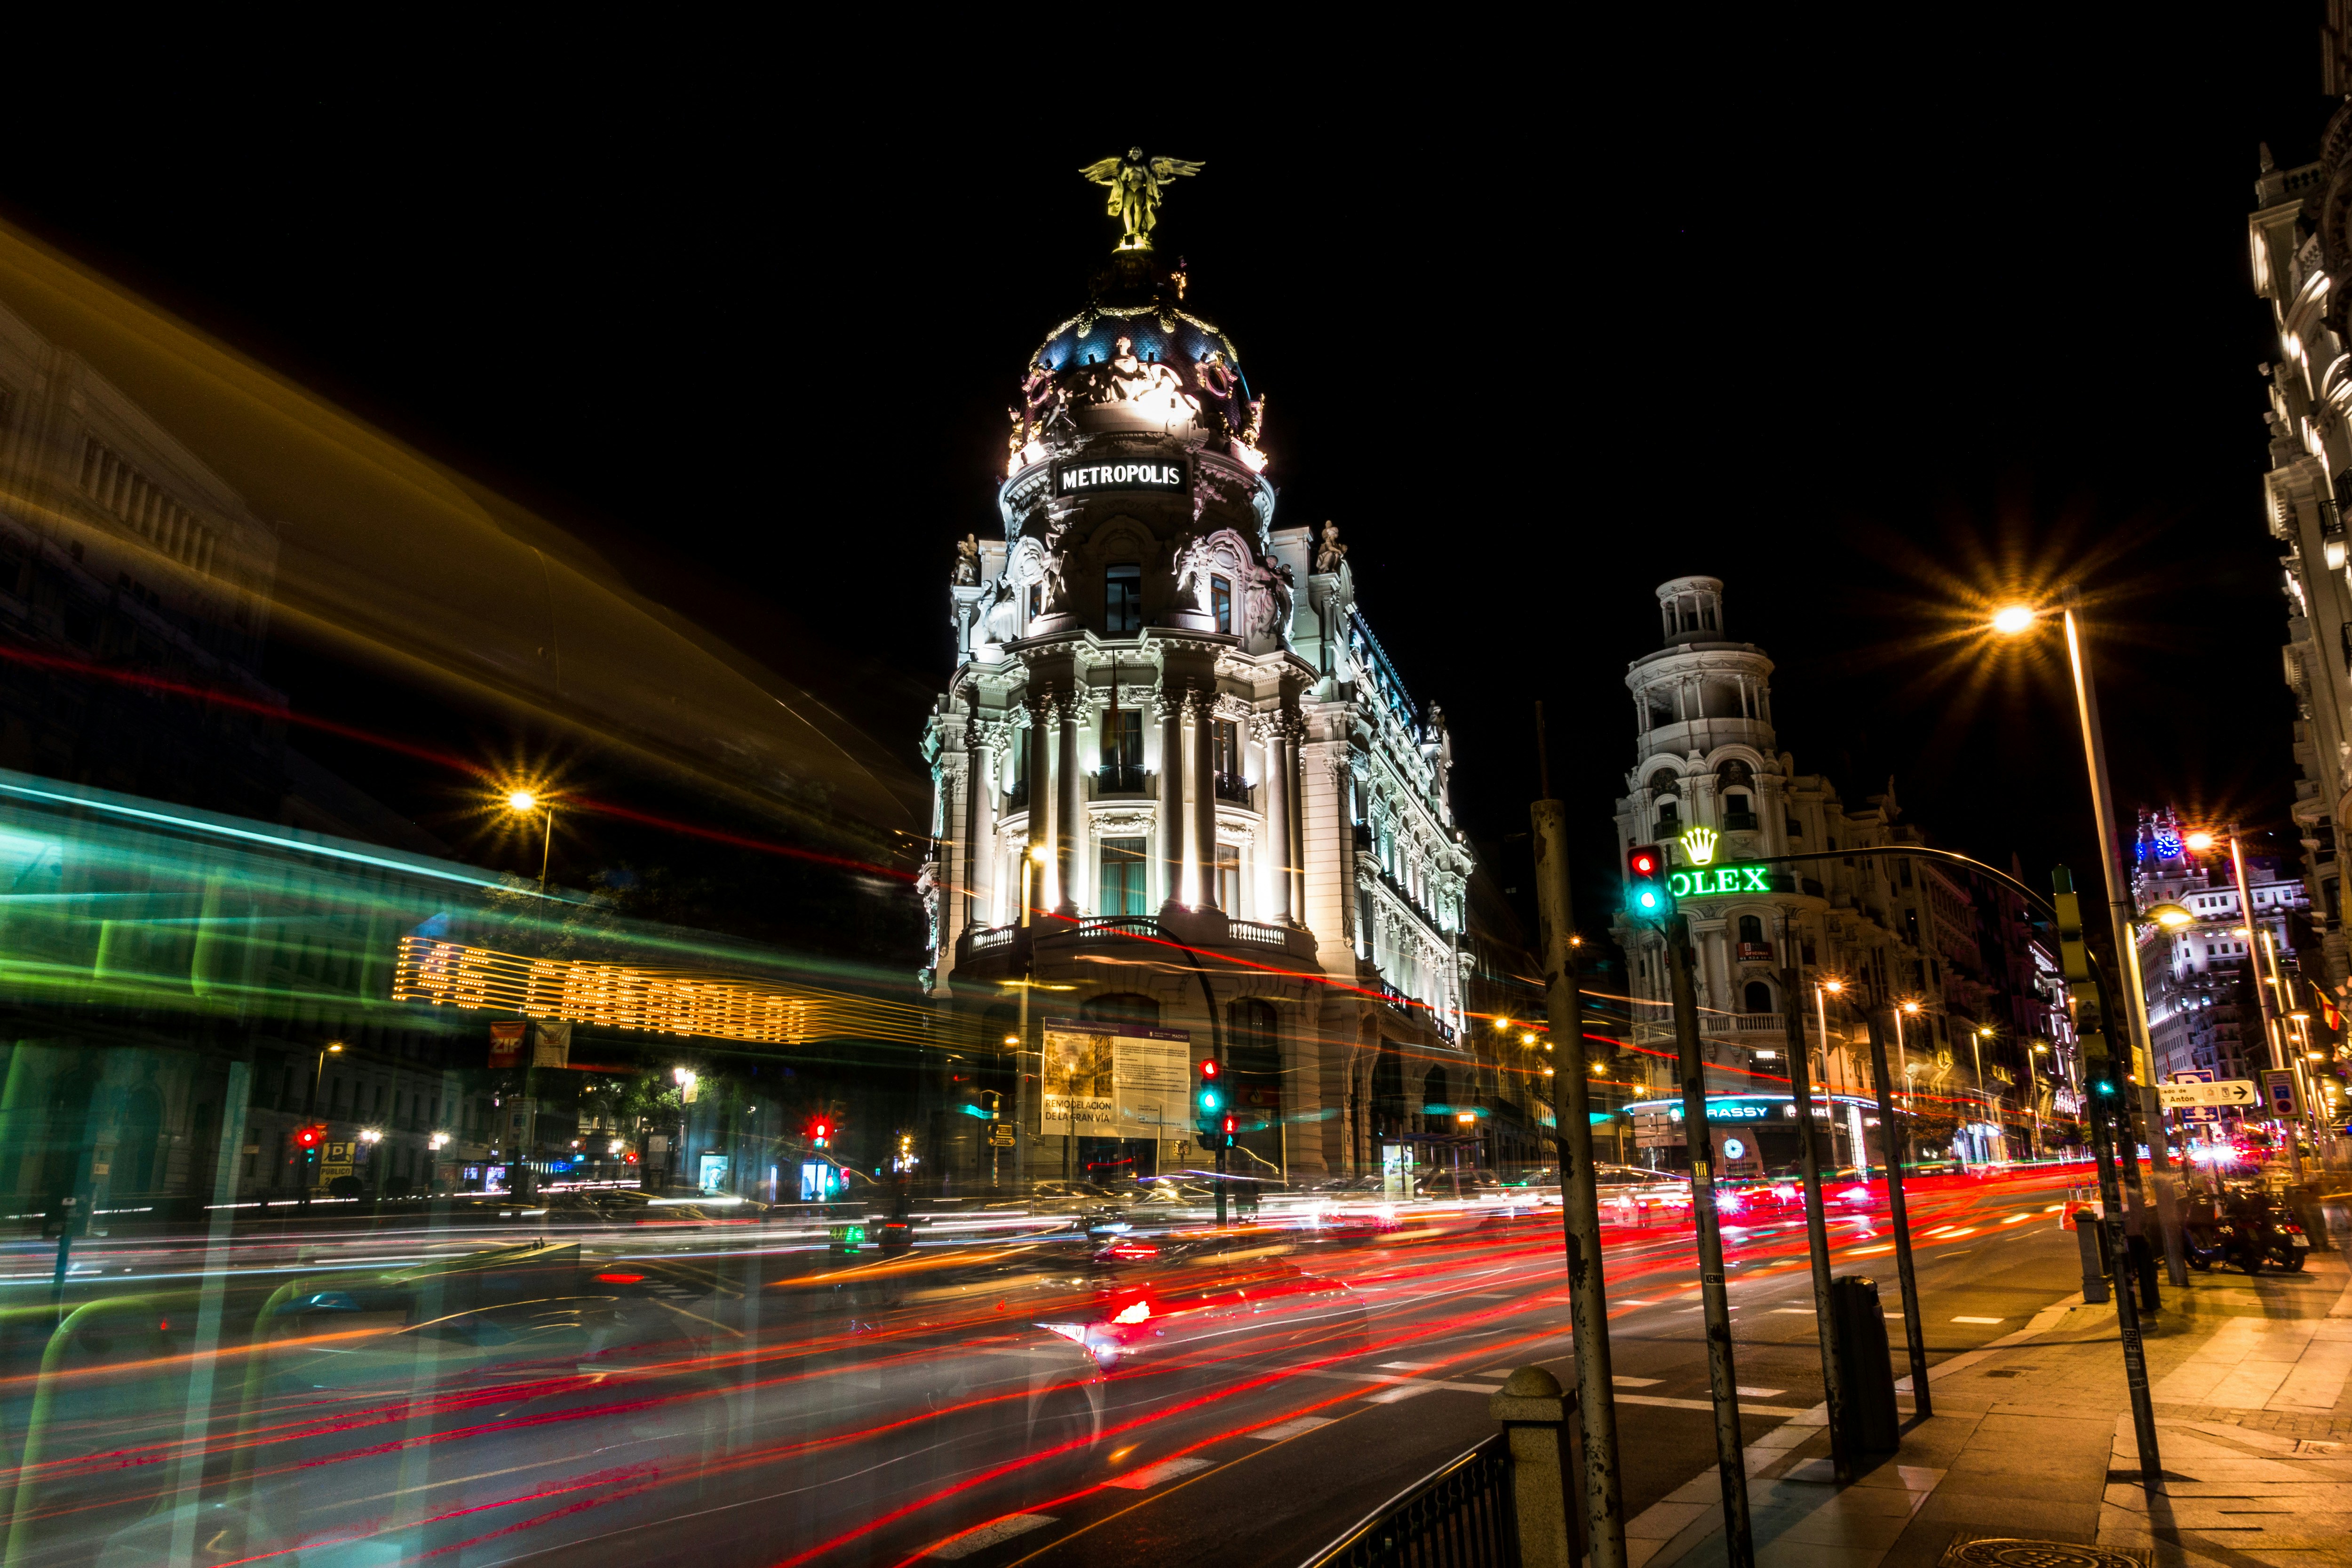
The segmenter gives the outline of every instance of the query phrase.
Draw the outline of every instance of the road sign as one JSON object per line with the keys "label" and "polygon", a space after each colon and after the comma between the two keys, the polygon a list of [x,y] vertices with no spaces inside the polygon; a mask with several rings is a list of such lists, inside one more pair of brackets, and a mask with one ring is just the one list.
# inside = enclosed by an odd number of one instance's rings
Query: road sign
{"label": "road sign", "polygon": [[1009,1148],[1015,1146],[1015,1130],[1013,1124],[1008,1121],[992,1123],[989,1129],[989,1144],[992,1147]]}
{"label": "road sign", "polygon": [[330,1163],[320,1165],[320,1173],[322,1181],[331,1182],[338,1178],[354,1174],[353,1166],[348,1163]]}
{"label": "road sign", "polygon": [[[2174,1110],[2183,1125],[2218,1123],[2221,1112],[2210,1104],[2198,1103],[2175,1107],[2168,1104],[2167,1109]],[[2178,1070],[2172,1076],[2171,1082],[2177,1085],[2210,1084],[2217,1077],[2212,1069],[2193,1068]]]}
{"label": "road sign", "polygon": [[2279,1119],[2290,1119],[2299,1114],[2298,1100],[2293,1069],[2273,1069],[2263,1071],[2263,1088],[2271,1116]]}
{"label": "road sign", "polygon": [[348,1165],[353,1162],[352,1144],[348,1142],[330,1142],[324,1145],[324,1159],[328,1163]]}
{"label": "road sign", "polygon": [[2217,1106],[2251,1106],[2259,1103],[2260,1099],[2254,1084],[2251,1080],[2233,1079],[2210,1082],[2194,1080],[2157,1085],[2160,1100],[2165,1109]]}

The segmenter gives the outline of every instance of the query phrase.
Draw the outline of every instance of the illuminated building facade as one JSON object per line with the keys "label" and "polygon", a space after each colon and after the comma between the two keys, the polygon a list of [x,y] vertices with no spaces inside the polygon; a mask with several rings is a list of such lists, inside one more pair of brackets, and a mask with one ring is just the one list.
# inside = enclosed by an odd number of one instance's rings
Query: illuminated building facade
{"label": "illuminated building facade", "polygon": [[[2306,955],[2313,976],[2342,998],[2348,984],[2336,827],[2352,804],[2352,577],[2348,579],[2343,497],[2352,479],[2352,367],[2345,314],[2352,268],[2345,193],[2352,190],[2352,108],[2339,109],[2322,141],[2323,158],[2294,169],[2278,169],[2263,149],[2248,228],[2255,292],[2270,304],[2278,353],[2263,365],[2270,439],[2264,511],[2269,532],[2285,550],[2286,638],[2283,668],[2299,710],[2293,730],[2293,754],[2301,771],[2293,814],[2305,854],[2303,873],[2315,952]],[[2338,95],[2352,89],[2341,50],[2326,50],[2326,91]]]}
{"label": "illuminated building facade", "polygon": [[[2058,1052],[2032,1050],[2050,1011],[2037,986],[2021,903],[1985,879],[1901,851],[1927,840],[1901,820],[1892,787],[1850,810],[1826,776],[1802,773],[1776,742],[1769,658],[1760,647],[1728,637],[1721,580],[1689,575],[1657,587],[1663,646],[1630,663],[1626,681],[1634,706],[1635,758],[1615,813],[1620,851],[1652,843],[1668,851],[1679,910],[1688,919],[1708,1090],[1737,1094],[1786,1079],[1789,1039],[1782,966],[1797,960],[1812,1081],[1829,1093],[1874,1094],[1865,1015],[1880,1018],[1899,1095],[1919,1109],[1914,1134],[1951,1140],[1969,1158],[2000,1158],[2017,1149],[2062,1080]],[[1671,993],[1663,934],[1622,914],[1612,928],[1626,955],[1634,1016],[1629,1074],[1639,1094],[1674,1089]],[[1866,1120],[1858,1110],[1840,1118],[1832,1153],[1847,1160]],[[1644,1137],[1683,1159],[1680,1125],[1661,1120]],[[1838,858],[1774,867],[1769,857],[1822,851]],[[1916,1002],[1896,1046],[1889,1009]],[[1817,997],[1816,988],[1834,979],[1842,990]]]}
{"label": "illuminated building facade", "polygon": [[[998,501],[1002,536],[963,542],[950,594],[958,663],[923,738],[935,782],[935,854],[922,879],[931,911],[931,989],[985,1009],[992,1059],[970,1064],[973,1079],[1024,1116],[1020,1169],[1034,1172],[1065,1157],[1123,1172],[1186,1160],[1177,1139],[1066,1151],[1058,1132],[1039,1144],[1030,1085],[1044,1010],[1189,1030],[1195,1046],[1222,1051],[1254,1111],[1242,1142],[1257,1158],[1298,1173],[1413,1162],[1427,1104],[1465,1100],[1478,1068],[1464,1047],[1460,944],[1472,859],[1448,805],[1451,748],[1442,713],[1417,701],[1373,632],[1337,528],[1278,527],[1260,437],[1263,405],[1230,338],[1185,302],[1186,275],[1147,247],[1115,255],[1084,309],[1049,332],[1026,368]],[[1016,981],[1055,988],[1031,1009],[1018,1068],[1004,1037],[1019,1037]]]}
{"label": "illuminated building facade", "polygon": [[203,461],[82,359],[0,308],[0,642],[18,656],[0,661],[0,766],[277,819],[286,789],[280,721],[262,712],[157,700],[131,681],[96,682],[71,673],[75,665],[232,692],[267,710],[284,702],[257,675],[278,559],[278,535]]}
{"label": "illuminated building facade", "polygon": [[2132,896],[2139,910],[2171,902],[2189,910],[2195,923],[2172,931],[2149,921],[2140,932],[2140,958],[2155,1069],[2161,1079],[2178,1071],[2204,1069],[2219,1078],[2257,1079],[2271,1061],[2253,986],[2261,983],[2268,960],[2256,961],[2263,942],[2274,945],[2282,973],[2291,978],[2299,973],[2296,931],[2308,929],[2309,894],[2304,879],[2285,873],[2275,856],[2246,856],[2245,869],[2254,919],[2244,919],[2227,844],[2201,852],[2185,847],[2186,830],[2174,809],[2141,810],[2136,835]]}

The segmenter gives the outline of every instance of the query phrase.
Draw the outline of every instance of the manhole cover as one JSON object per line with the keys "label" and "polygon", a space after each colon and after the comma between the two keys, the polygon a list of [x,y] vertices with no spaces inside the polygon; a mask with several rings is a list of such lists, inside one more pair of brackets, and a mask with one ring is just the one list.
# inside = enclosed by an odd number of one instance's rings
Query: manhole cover
{"label": "manhole cover", "polygon": [[2138,1551],[2117,1551],[2093,1545],[2005,1537],[1980,1537],[1955,1542],[1939,1560],[1939,1568],[2148,1568],[2150,1556]]}

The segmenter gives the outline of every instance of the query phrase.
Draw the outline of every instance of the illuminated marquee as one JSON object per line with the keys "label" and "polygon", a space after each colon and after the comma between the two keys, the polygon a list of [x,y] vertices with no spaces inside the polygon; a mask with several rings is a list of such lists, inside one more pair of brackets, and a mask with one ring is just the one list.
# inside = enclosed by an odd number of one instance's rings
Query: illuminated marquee
{"label": "illuminated marquee", "polygon": [[856,999],[791,992],[745,981],[574,960],[521,956],[480,947],[410,936],[400,942],[392,986],[393,1000],[516,1012],[528,1017],[676,1035],[770,1044],[799,1044],[827,1036],[864,1032]]}
{"label": "illuminated marquee", "polygon": [[1770,893],[1773,889],[1769,870],[1766,864],[1751,863],[1673,871],[1668,878],[1669,889],[1676,899],[1749,892]]}
{"label": "illuminated marquee", "polygon": [[1181,462],[1133,460],[1114,462],[1061,461],[1053,466],[1054,492],[1057,497],[1118,491],[1142,491],[1178,494],[1189,493],[1190,480],[1188,467]]}

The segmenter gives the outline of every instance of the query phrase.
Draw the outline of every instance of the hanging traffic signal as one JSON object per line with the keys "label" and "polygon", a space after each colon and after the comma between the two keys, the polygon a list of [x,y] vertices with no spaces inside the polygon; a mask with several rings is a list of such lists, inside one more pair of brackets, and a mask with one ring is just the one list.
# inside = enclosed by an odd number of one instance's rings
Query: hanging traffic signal
{"label": "hanging traffic signal", "polygon": [[1627,907],[1635,916],[1657,919],[1665,917],[1672,910],[1672,900],[1666,879],[1665,856],[1656,845],[1633,846],[1627,851]]}

